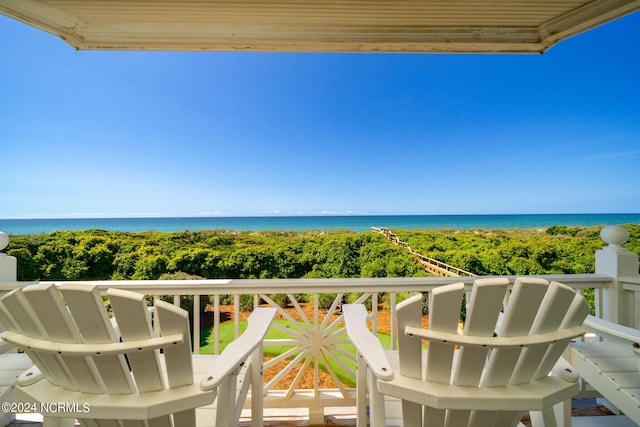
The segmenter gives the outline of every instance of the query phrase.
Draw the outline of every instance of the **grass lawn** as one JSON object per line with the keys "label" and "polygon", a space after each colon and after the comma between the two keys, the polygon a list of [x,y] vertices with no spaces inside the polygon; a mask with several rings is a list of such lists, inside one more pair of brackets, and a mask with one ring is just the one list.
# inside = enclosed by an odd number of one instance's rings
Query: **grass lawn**
{"label": "grass lawn", "polygon": [[[223,351],[227,344],[233,341],[234,337],[234,325],[232,321],[220,323],[220,351]],[[201,330],[201,343],[207,343],[200,347],[200,354],[213,354],[214,344],[213,326]],[[331,366],[338,377],[345,384],[352,387],[355,386],[355,379],[337,363],[330,359],[328,359]],[[264,352],[266,356],[274,357],[279,355],[292,348],[290,345],[274,346],[270,345],[264,347]],[[278,329],[272,328],[267,332],[266,340],[291,339],[291,336],[284,331]],[[355,372],[356,366],[356,362],[354,358],[349,358],[337,353],[336,356],[345,365]],[[379,338],[384,348],[390,348],[390,334],[379,333]],[[351,354],[355,354],[355,350],[351,343],[339,346],[347,352]],[[290,327],[290,322],[283,319],[278,319],[273,321],[286,327]],[[247,321],[240,321],[240,334],[246,329]],[[327,371],[322,361],[320,361],[320,370]],[[345,330],[344,339],[347,339]]]}

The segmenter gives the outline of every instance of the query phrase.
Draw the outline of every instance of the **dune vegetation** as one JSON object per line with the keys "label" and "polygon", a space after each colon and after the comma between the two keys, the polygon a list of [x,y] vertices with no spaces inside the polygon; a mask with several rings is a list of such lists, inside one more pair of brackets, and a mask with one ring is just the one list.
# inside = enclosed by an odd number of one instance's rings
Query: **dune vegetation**
{"label": "dune vegetation", "polygon": [[[111,232],[99,230],[61,231],[44,234],[12,236],[6,253],[18,258],[18,277],[20,281],[43,280],[81,280],[156,279],[183,274],[205,278],[337,278],[422,276],[427,275],[408,252],[391,244],[384,236],[369,232],[358,233],[347,231],[263,232],[201,231],[167,232]],[[595,272],[595,251],[605,245],[599,236],[600,227],[575,227],[556,226],[543,230],[521,229],[473,230],[392,230],[416,252],[480,275],[558,274],[587,273]],[[640,225],[626,225],[631,235],[626,248],[640,253]]]}

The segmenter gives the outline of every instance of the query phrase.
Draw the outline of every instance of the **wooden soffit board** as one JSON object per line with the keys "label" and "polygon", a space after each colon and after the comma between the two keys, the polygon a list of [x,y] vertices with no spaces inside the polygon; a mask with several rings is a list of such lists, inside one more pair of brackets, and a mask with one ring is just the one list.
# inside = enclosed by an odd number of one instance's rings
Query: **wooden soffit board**
{"label": "wooden soffit board", "polygon": [[77,49],[114,50],[310,52],[497,52],[529,53],[542,52],[562,40],[640,9],[640,0],[331,0],[149,0],[145,1],[105,0],[0,0],[0,13],[60,37]]}

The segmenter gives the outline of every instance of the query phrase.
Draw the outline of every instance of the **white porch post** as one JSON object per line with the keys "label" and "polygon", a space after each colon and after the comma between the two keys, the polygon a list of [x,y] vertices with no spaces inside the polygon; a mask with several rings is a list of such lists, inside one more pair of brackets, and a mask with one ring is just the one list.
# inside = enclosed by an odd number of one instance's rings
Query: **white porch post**
{"label": "white porch post", "polygon": [[618,278],[625,276],[638,276],[638,255],[622,247],[629,237],[629,232],[621,226],[616,225],[604,227],[600,234],[601,238],[609,245],[596,251],[596,273],[612,276],[613,281],[609,288],[604,290],[603,299],[603,310],[602,317],[607,320],[627,326],[634,326],[633,305],[633,296],[631,292],[624,291]]}
{"label": "white porch post", "polygon": [[[15,257],[9,256],[3,253],[0,253],[0,282],[17,282],[17,260]],[[0,251],[4,250],[8,246],[9,240],[8,235],[5,233],[0,231]]]}

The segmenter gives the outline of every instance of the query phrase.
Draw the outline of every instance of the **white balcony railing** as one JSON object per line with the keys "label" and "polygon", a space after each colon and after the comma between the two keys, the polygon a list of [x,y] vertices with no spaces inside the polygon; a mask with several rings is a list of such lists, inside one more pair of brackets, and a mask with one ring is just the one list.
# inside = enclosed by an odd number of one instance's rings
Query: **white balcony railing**
{"label": "white balcony railing", "polygon": [[[251,295],[254,304],[269,305],[278,308],[280,321],[274,322],[272,335],[265,343],[265,352],[269,353],[269,348],[278,347],[272,358],[264,362],[266,380],[264,386],[265,408],[303,408],[308,410],[310,424],[323,423],[323,415],[331,415],[327,408],[355,405],[355,390],[350,384],[349,378],[355,378],[355,357],[348,344],[339,305],[348,291],[352,301],[370,304],[372,315],[372,329],[377,332],[384,331],[389,333],[389,347],[395,346],[395,305],[399,298],[415,292],[425,293],[439,286],[462,281],[469,287],[477,277],[421,278],[330,279],[280,279],[242,280],[238,279],[194,280],[94,281],[83,282],[97,285],[100,289],[117,288],[130,290],[145,294],[151,298],[170,297],[176,305],[185,297],[193,297],[193,343],[200,343],[202,331],[200,327],[202,316],[213,314],[213,323],[207,348],[214,353],[220,353],[230,328],[234,337],[240,335],[243,317],[240,307],[240,296]],[[596,274],[535,276],[561,282],[582,292],[593,293],[594,315],[616,321],[623,318],[631,326],[640,327],[640,279],[638,275],[637,255],[610,246],[597,253]],[[635,265],[627,262],[627,270],[612,265],[630,253],[635,260]],[[27,283],[0,283],[0,294]],[[198,302],[202,297],[211,302],[206,312],[200,312]],[[607,272],[613,269],[624,274],[619,277]],[[331,304],[320,304],[321,300],[327,300],[328,293]],[[289,298],[273,298],[278,294],[286,294]],[[303,304],[301,295],[309,296]],[[221,304],[223,297],[231,304]],[[195,345],[194,352],[200,352],[199,346]]]}
{"label": "white balcony railing", "polygon": [[[103,281],[83,282],[97,285],[100,289],[116,288],[132,290],[156,298],[171,296],[177,305],[183,297],[190,296],[197,302],[201,297],[212,301],[208,309],[213,309],[213,324],[209,347],[215,353],[221,352],[224,338],[222,315],[231,315],[233,335],[237,337],[241,330],[240,295],[250,295],[261,304],[276,307],[283,322],[276,322],[273,327],[279,337],[265,341],[265,352],[269,352],[270,347],[279,347],[281,354],[265,362],[266,379],[264,386],[265,408],[307,408],[311,423],[322,423],[323,415],[330,415],[325,408],[355,405],[355,389],[347,384],[338,372],[355,379],[355,357],[349,348],[339,307],[346,290],[357,297],[358,302],[371,303],[373,331],[389,331],[390,348],[395,344],[395,305],[399,295],[416,292],[426,292],[445,284],[463,281],[470,287],[474,278],[408,278],[352,279],[222,280],[194,280]],[[564,283],[581,291],[593,290],[596,314],[600,313],[604,294],[613,282],[613,278],[605,275],[592,274],[588,275],[567,275],[537,276]],[[193,343],[201,343],[201,317],[206,314],[194,309]],[[336,293],[329,309],[321,309],[319,301],[322,296]],[[284,307],[273,298],[273,294],[288,294],[288,307]],[[640,292],[640,281],[629,280],[624,284],[633,292]],[[220,299],[232,292],[231,304],[222,306]],[[383,320],[378,317],[385,305],[388,311]],[[301,304],[299,295],[309,295],[308,302]],[[3,285],[0,290],[6,290],[16,286]],[[278,373],[269,376],[270,369]],[[194,351],[200,352],[199,346],[195,346]]]}

